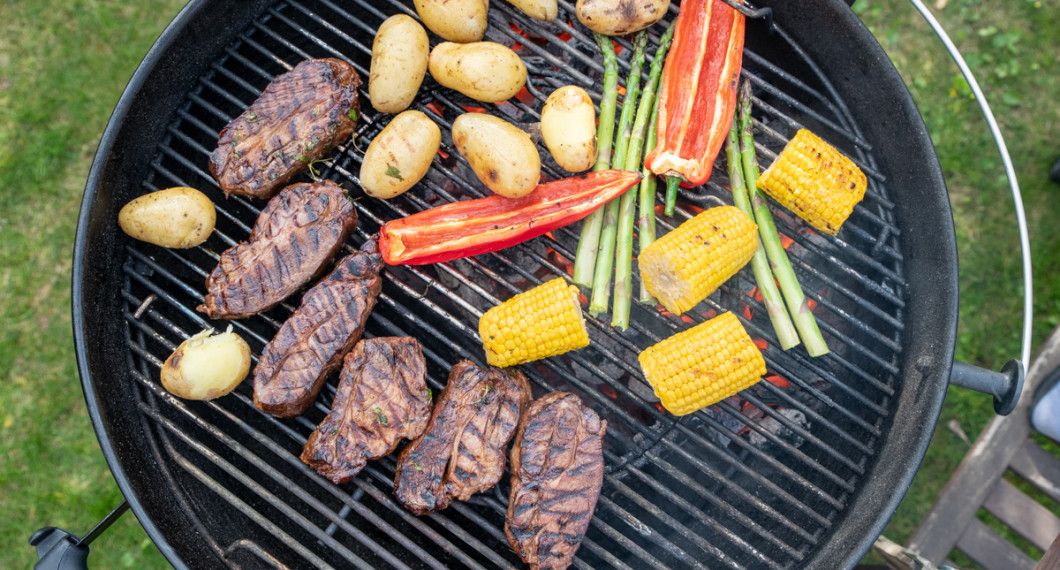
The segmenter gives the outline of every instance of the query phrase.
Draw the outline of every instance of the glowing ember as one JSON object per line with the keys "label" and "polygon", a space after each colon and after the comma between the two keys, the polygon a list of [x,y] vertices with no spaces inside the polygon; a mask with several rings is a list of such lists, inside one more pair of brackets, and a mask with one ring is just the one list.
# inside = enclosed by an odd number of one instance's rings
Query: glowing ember
{"label": "glowing ember", "polygon": [[759,350],[763,351],[767,350],[768,346],[768,342],[763,339],[756,339],[753,341],[755,345]]}
{"label": "glowing ember", "polygon": [[782,247],[786,250],[792,245],[793,239],[785,235],[778,232],[778,236],[779,236]]}
{"label": "glowing ember", "polygon": [[763,379],[771,384],[779,388],[786,389],[790,389],[790,383],[786,379],[781,376],[773,374],[775,375],[768,375]]}
{"label": "glowing ember", "polygon": [[614,387],[607,384],[601,384],[600,389],[601,393],[612,399],[618,399],[618,394]]}
{"label": "glowing ember", "polygon": [[528,90],[524,85],[516,95],[515,97],[520,101],[527,105],[531,105],[535,102],[535,98]]}

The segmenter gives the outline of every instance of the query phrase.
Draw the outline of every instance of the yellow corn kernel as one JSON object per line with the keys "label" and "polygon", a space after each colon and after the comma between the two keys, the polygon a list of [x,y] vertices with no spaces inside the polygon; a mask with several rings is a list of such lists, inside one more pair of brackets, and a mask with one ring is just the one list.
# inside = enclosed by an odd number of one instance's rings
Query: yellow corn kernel
{"label": "yellow corn kernel", "polygon": [[479,320],[479,330],[488,364],[500,367],[506,367],[561,354],[587,346],[589,339],[578,298],[577,286],[567,284],[563,278],[556,278],[515,296],[503,303],[490,309]]}
{"label": "yellow corn kernel", "polygon": [[643,373],[666,409],[675,415],[685,415],[718,402],[757,383],[766,372],[765,359],[738,319],[732,313],[727,312],[685,331],[676,334],[641,352],[638,359]]}
{"label": "yellow corn kernel", "polygon": [[769,168],[764,171],[756,185],[781,204],[822,232],[835,235],[852,212],[855,205],[863,199],[867,184],[866,176],[855,163],[826,142],[807,130],[801,128]]}
{"label": "yellow corn kernel", "polygon": [[705,210],[645,248],[638,257],[640,272],[647,289],[670,312],[680,314],[690,309],[707,297],[749,262],[758,246],[757,227],[753,220],[742,211],[734,206],[722,206]]}

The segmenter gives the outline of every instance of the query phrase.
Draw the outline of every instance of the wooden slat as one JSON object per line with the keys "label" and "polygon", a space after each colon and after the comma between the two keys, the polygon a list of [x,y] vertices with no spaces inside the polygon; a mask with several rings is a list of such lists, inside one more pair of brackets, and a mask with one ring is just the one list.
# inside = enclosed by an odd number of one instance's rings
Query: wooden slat
{"label": "wooden slat", "polygon": [[1060,570],[1060,535],[1058,535],[1039,563],[1035,570]]}
{"label": "wooden slat", "polygon": [[1053,541],[1060,533],[1060,519],[1047,509],[1004,479],[1000,479],[984,503],[983,507],[1005,524],[1043,551],[1047,550]]}
{"label": "wooden slat", "polygon": [[957,542],[956,547],[987,570],[1034,570],[1036,562],[1013,545],[1007,542],[978,519],[972,518]]}
{"label": "wooden slat", "polygon": [[1011,460],[1010,468],[1015,472],[1053,500],[1060,503],[1060,461],[1029,438]]}

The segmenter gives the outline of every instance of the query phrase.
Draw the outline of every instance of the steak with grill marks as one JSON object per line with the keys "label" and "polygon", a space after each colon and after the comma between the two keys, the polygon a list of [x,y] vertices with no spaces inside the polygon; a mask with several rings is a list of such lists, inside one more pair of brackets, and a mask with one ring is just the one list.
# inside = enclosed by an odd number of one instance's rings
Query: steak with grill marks
{"label": "steak with grill marks", "polygon": [[289,72],[276,77],[254,103],[220,132],[217,148],[210,154],[209,167],[226,196],[233,194],[262,199],[269,199],[294,176],[306,170],[312,161],[320,158],[348,137],[353,132],[359,110],[357,92],[361,80],[354,67],[338,58],[303,60]]}
{"label": "steak with grill marks", "polygon": [[430,393],[426,384],[426,365],[420,343],[412,337],[386,337],[361,340],[345,358],[331,411],[309,437],[301,456],[301,460],[335,483],[340,484],[352,479],[370,460],[385,456],[394,451],[402,439],[418,438],[427,427],[431,406]]}
{"label": "steak with grill marks", "polygon": [[369,315],[374,307],[382,285],[380,274],[383,262],[378,249],[377,237],[372,237],[356,252],[340,260],[333,271],[305,293],[300,306],[284,323],[263,351],[254,372],[254,402],[259,409],[279,417],[292,417],[302,414],[315,400],[327,376],[338,368],[343,358],[360,338]]}
{"label": "steak with grill marks", "polygon": [[578,396],[564,392],[552,392],[531,403],[521,422],[511,453],[511,493],[505,525],[505,533],[511,546],[532,569],[561,569],[569,566],[586,532],[601,490],[604,472],[602,439],[606,431],[606,421],[600,419],[596,412],[584,406]]}
{"label": "steak with grill marks", "polygon": [[490,367],[482,368],[465,359],[454,366],[433,410],[426,432],[403,449],[398,459],[394,492],[399,501],[419,516],[448,507],[454,499],[464,500],[495,485],[503,474],[505,463],[505,448],[514,434],[522,413],[532,396],[528,380],[521,372]]}
{"label": "steak with grill marks", "polygon": [[205,301],[196,309],[212,318],[238,319],[271,309],[316,277],[333,258],[357,224],[356,211],[342,188],[329,180],[315,183],[291,185],[275,196],[261,212],[247,242],[240,243],[222,253],[218,264],[207,279]]}

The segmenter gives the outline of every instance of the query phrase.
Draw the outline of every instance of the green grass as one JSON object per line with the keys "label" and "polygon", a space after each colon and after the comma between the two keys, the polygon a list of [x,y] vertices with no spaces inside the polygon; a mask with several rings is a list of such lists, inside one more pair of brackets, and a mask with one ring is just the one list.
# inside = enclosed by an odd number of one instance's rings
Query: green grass
{"label": "green grass", "polygon": [[[0,568],[26,568],[36,560],[27,536],[40,526],[55,525],[83,534],[121,499],[103,459],[83,404],[73,353],[69,315],[71,251],[81,193],[96,144],[126,82],[156,36],[183,4],[179,1],[8,0],[0,3],[0,237],[0,455],[0,511],[8,515],[0,523]],[[961,268],[960,334],[957,359],[996,369],[1019,352],[1021,310],[1019,264],[1014,219],[998,159],[968,89],[934,37],[905,0],[858,0],[855,6],[897,64],[920,107],[937,147],[954,206]],[[1060,200],[1051,199],[1060,187],[1048,181],[1048,168],[1060,154],[1060,77],[1052,60],[1060,50],[1060,12],[1050,0],[950,0],[937,14],[972,64],[1001,123],[1021,181],[1032,234],[1036,281],[1034,341],[1037,345],[1060,320],[1060,293],[1051,278],[1060,274],[1060,238],[1052,221],[1060,218]],[[972,440],[993,416],[988,397],[953,387],[924,465],[886,532],[894,541],[905,542],[969,446],[944,426],[955,419]],[[99,568],[162,567],[166,564],[133,517],[127,514],[93,546],[92,565]]]}

